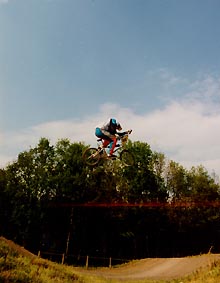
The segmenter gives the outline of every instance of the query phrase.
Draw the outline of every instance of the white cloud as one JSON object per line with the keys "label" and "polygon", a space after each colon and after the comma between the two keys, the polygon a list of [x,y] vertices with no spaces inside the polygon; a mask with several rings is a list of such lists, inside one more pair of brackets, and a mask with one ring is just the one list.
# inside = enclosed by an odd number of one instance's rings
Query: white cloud
{"label": "white cloud", "polygon": [[153,72],[151,72],[151,75],[156,76],[161,80],[168,86],[172,86],[182,84],[188,83],[188,80],[185,78],[180,77],[172,73],[168,70],[164,68],[162,68]]}
{"label": "white cloud", "polygon": [[149,143],[152,149],[158,151],[165,153],[168,158],[180,163],[188,168],[202,164],[210,172],[215,171],[220,177],[220,133],[219,129],[220,121],[219,101],[220,79],[215,80],[210,77],[202,81],[198,81],[191,85],[191,92],[185,93],[185,98],[178,101],[173,101],[166,105],[161,109],[143,114],[134,113],[132,109],[124,108],[119,105],[106,103],[100,106],[99,110],[92,116],[85,116],[79,120],[68,120],[48,122],[34,126],[23,131],[15,132],[6,132],[0,139],[0,149],[1,165],[4,166],[7,162],[16,158],[16,154],[35,146],[41,137],[48,137],[53,144],[59,139],[64,138],[68,138],[73,142],[83,142],[94,145],[96,144],[96,138],[94,134],[95,127],[105,122],[111,117],[116,117],[121,124],[124,130],[132,128],[133,132],[131,136],[132,141],[140,141]]}

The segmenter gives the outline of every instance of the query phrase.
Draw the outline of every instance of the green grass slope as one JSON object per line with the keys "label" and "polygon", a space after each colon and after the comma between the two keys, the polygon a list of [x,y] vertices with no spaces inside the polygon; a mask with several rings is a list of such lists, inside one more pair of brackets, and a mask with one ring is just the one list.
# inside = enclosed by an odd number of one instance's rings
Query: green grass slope
{"label": "green grass slope", "polygon": [[65,283],[79,283],[84,282],[76,275],[71,267],[61,265],[39,258],[27,251],[21,247],[6,239],[0,236],[0,282],[14,282],[27,283],[31,282],[44,283],[56,283],[60,282]]}

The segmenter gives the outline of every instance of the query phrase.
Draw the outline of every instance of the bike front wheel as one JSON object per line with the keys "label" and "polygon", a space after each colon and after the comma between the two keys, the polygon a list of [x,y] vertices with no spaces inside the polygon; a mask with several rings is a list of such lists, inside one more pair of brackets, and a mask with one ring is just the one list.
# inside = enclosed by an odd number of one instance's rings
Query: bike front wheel
{"label": "bike front wheel", "polygon": [[120,159],[122,163],[126,166],[133,166],[135,162],[135,160],[133,154],[128,150],[124,149],[120,154]]}
{"label": "bike front wheel", "polygon": [[90,166],[93,166],[97,164],[98,164],[99,161],[101,156],[100,155],[100,154],[97,148],[87,148],[84,152],[82,157],[84,162],[86,162],[84,163]]}

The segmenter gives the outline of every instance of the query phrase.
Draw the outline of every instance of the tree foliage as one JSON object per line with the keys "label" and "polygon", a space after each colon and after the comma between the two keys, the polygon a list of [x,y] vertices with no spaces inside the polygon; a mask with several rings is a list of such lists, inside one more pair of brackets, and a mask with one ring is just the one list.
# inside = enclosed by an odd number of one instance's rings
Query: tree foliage
{"label": "tree foliage", "polygon": [[[0,231],[3,235],[13,239],[33,250],[44,248],[65,251],[67,235],[71,235],[69,249],[73,254],[100,253],[107,255],[125,257],[134,257],[182,255],[191,252],[191,254],[207,250],[210,245],[220,246],[217,239],[220,232],[220,214],[217,208],[209,203],[220,199],[219,184],[211,177],[203,166],[192,167],[189,171],[176,162],[167,160],[163,153],[153,152],[148,143],[129,141],[127,147],[135,155],[135,166],[125,168],[119,161],[107,162],[92,168],[84,165],[82,158],[82,154],[87,145],[80,143],[72,143],[67,139],[60,140],[53,146],[47,138],[41,138],[37,146],[19,154],[17,160],[0,171]],[[202,233],[207,236],[198,245],[193,248],[194,241]],[[92,204],[105,204],[105,207],[92,207]],[[181,201],[185,206],[174,206]],[[127,204],[127,206],[116,206],[121,204]],[[146,203],[153,206],[145,207]]]}

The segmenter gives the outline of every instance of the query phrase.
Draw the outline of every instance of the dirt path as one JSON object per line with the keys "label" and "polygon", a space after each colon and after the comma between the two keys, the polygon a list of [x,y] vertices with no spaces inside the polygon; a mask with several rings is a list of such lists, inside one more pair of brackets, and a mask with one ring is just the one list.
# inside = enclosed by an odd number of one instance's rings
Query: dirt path
{"label": "dirt path", "polygon": [[145,279],[165,279],[163,280],[181,278],[191,274],[201,268],[209,266],[215,261],[220,260],[220,254],[208,254],[210,255],[205,255],[189,257],[181,258],[152,258],[135,261],[121,266],[109,269],[110,268],[102,268],[87,270],[82,271],[91,274],[95,276],[99,276],[110,279],[111,278],[124,280]]}

